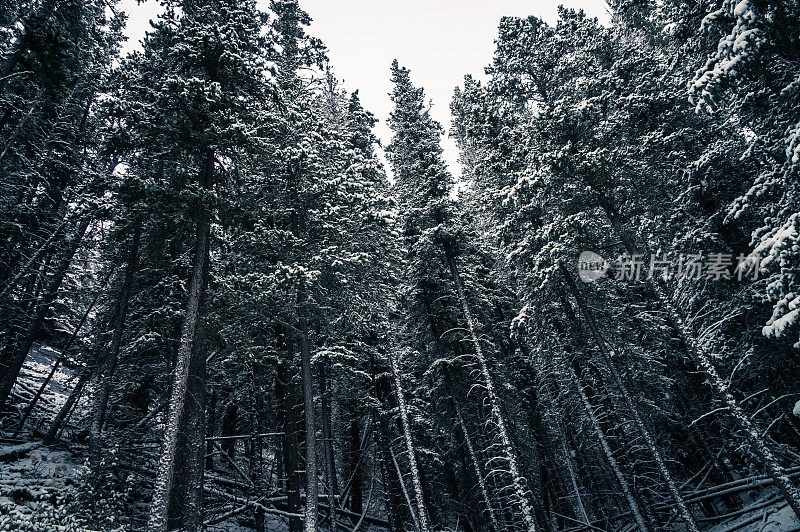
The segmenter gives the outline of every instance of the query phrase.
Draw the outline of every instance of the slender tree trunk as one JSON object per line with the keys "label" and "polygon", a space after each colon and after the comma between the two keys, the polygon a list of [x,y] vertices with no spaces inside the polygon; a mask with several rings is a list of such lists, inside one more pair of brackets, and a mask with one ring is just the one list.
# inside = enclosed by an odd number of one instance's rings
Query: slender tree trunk
{"label": "slender tree trunk", "polygon": [[333,445],[333,440],[331,422],[331,408],[330,399],[328,395],[328,383],[327,379],[328,375],[329,360],[326,355],[319,368],[319,376],[322,417],[323,443],[325,462],[325,474],[329,498],[330,518],[331,522],[330,529],[336,531],[338,527],[338,518],[336,510],[339,508],[339,491],[338,482]]}
{"label": "slender tree trunk", "polygon": [[134,229],[127,260],[127,265],[121,289],[117,301],[110,348],[99,368],[97,387],[93,401],[90,416],[89,467],[95,474],[100,461],[101,447],[101,435],[110,394],[113,375],[117,366],[120,352],[130,296],[138,263],[138,252],[141,234],[141,221],[137,219],[134,223]]}
{"label": "slender tree trunk", "polygon": [[[298,433],[300,421],[299,408],[296,391],[295,372],[291,364],[293,344],[290,339],[287,343],[287,359],[279,362],[277,378],[284,393],[279,395],[279,399],[282,403],[283,419],[283,432],[281,449],[285,487],[287,495],[287,511],[294,514],[298,513],[301,505],[300,488],[301,482],[299,468],[299,443]],[[297,517],[289,517],[289,532],[302,532],[302,521]]]}
{"label": "slender tree trunk", "polygon": [[351,512],[358,514],[362,513],[363,509],[363,479],[361,463],[362,444],[361,437],[361,425],[357,406],[354,401],[351,408],[351,416],[349,426],[349,476],[350,480],[349,487],[349,508]]}
{"label": "slender tree trunk", "polygon": [[415,532],[420,532],[421,528],[420,522],[417,513],[414,509],[414,503],[413,503],[409,493],[399,464],[395,453],[393,449],[389,446],[389,452],[395,472],[399,481],[402,493],[411,517]]}
{"label": "slender tree trunk", "polygon": [[377,376],[378,370],[375,364],[375,355],[370,353],[370,370],[373,386],[373,391],[377,404],[375,437],[377,444],[377,448],[382,474],[385,505],[389,524],[390,532],[402,532],[403,526],[402,502],[396,487],[401,486],[402,478],[396,475],[392,466],[392,458],[390,438],[391,430],[391,425],[388,418],[389,405],[386,404],[391,394],[391,386],[385,378],[380,380]]}
{"label": "slender tree trunk", "polygon": [[563,427],[559,426],[558,430],[567,471],[575,498],[575,504],[577,511],[578,517],[582,519],[586,524],[591,521],[584,504],[579,485],[572,457],[567,445],[566,436],[563,430]]}
{"label": "slender tree trunk", "polygon": [[526,528],[530,532],[536,532],[536,527],[533,512],[526,492],[525,481],[520,472],[500,404],[500,399],[496,392],[483,350],[477,335],[476,325],[467,299],[455,258],[449,249],[445,249],[445,257],[452,275],[458,298],[461,304],[476,356],[484,382],[489,400],[491,411],[500,436],[504,457],[508,464],[510,474],[512,478],[513,488]]}
{"label": "slender tree trunk", "polygon": [[486,485],[477,455],[476,454],[466,425],[463,418],[461,408],[457,401],[453,399],[454,404],[457,416],[457,420],[464,436],[465,442],[481,493],[489,518],[492,530],[498,531],[500,530],[494,509],[491,503]]}
{"label": "slender tree trunk", "polygon": [[[220,433],[223,437],[236,436],[238,408],[234,395],[231,394],[228,405],[226,406],[221,423]],[[235,457],[235,444],[236,440],[232,439],[222,440],[221,447],[222,450],[232,461]]]}
{"label": "slender tree trunk", "polygon": [[[164,432],[162,453],[159,462],[153,500],[151,505],[147,528],[151,532],[166,531],[170,493],[172,488],[180,423],[184,410],[191,362],[200,315],[200,305],[205,286],[205,275],[209,254],[210,222],[207,215],[201,217],[197,222],[196,242],[187,308],[182,328],[169,406],[169,412]],[[212,186],[214,155],[210,149],[206,149],[203,154],[204,160],[200,180],[202,187],[210,190]]]}
{"label": "slender tree trunk", "polygon": [[391,370],[394,380],[395,390],[403,431],[412,477],[415,494],[421,532],[431,532],[427,512],[425,507],[421,482],[414,447],[402,383],[394,354],[392,350],[394,346],[390,344],[388,352],[388,357]]}
{"label": "slender tree trunk", "polygon": [[[529,388],[526,395],[530,396],[529,403],[537,406],[533,410],[535,415],[531,424],[534,428],[542,457],[541,474],[545,487],[546,502],[554,510],[559,500],[555,493],[563,480],[560,475],[550,474],[546,469],[558,470],[557,464],[561,463],[555,455],[555,442],[549,441],[546,437],[549,427],[538,413],[547,407],[541,397],[545,397],[554,410],[553,417],[553,429],[562,445],[565,453],[566,466],[572,487],[575,493],[575,504],[571,506],[577,517],[588,513],[579,490],[579,466],[576,461],[567,450],[568,442],[563,413],[552,403],[552,397],[557,397],[556,385],[553,374],[548,374],[543,378],[537,378],[538,386]],[[557,530],[552,510],[550,511],[548,524],[551,530]],[[541,372],[536,372],[536,377],[542,377]]]}
{"label": "slender tree trunk", "polygon": [[[264,433],[262,424],[263,400],[258,389],[258,383],[260,375],[260,366],[254,362],[250,364],[251,372],[249,395],[251,408],[249,410],[250,416],[250,433],[256,435]],[[263,469],[263,440],[258,437],[251,437],[250,442],[249,467],[250,479],[257,493],[263,493],[265,488],[265,480]],[[266,524],[266,515],[262,507],[255,507],[254,512],[255,527],[258,532],[264,531]]]}
{"label": "slender tree trunk", "polygon": [[30,415],[60,366],[65,359],[68,352],[76,340],[80,331],[87,320],[110,278],[114,271],[114,268],[110,268],[108,273],[102,282],[100,287],[76,326],[72,334],[54,363],[50,371],[38,389],[27,408],[14,435],[15,438],[23,428]]}
{"label": "slender tree trunk", "polygon": [[398,493],[395,487],[399,486],[404,489],[404,485],[402,485],[402,479],[397,476],[396,472],[392,466],[392,455],[390,447],[389,439],[386,432],[380,427],[384,427],[388,432],[388,423],[380,422],[378,430],[376,430],[378,449],[378,458],[380,462],[382,476],[384,496],[384,502],[386,509],[390,532],[399,532],[403,531],[402,502]]}
{"label": "slender tree trunk", "polygon": [[634,402],[613,361],[595,320],[567,268],[561,264],[560,268],[569,289],[575,298],[579,308],[585,319],[594,338],[599,351],[626,406],[637,428],[654,459],[661,475],[667,486],[672,498],[676,505],[683,520],[691,532],[699,532],[699,528],[687,506],[658,449],[652,436],[643,421]]}
{"label": "slender tree trunk", "polygon": [[[216,424],[217,392],[212,390],[209,400],[206,417],[207,419],[206,432],[211,435],[215,435]],[[206,441],[205,460],[206,460],[205,467],[206,470],[213,470],[214,466],[214,448],[213,441]]]}
{"label": "slender tree trunk", "polygon": [[318,515],[318,481],[315,414],[313,390],[313,370],[311,364],[311,348],[304,320],[301,324],[299,339],[301,354],[305,423],[306,467],[306,491],[305,528],[306,532],[313,532],[317,529]]}
{"label": "slender tree trunk", "polygon": [[51,444],[55,442],[68,416],[75,406],[86,385],[90,381],[92,370],[89,365],[83,369],[75,386],[60,410],[54,419],[44,439],[45,444]]}
{"label": "slender tree trunk", "polygon": [[180,423],[180,428],[176,454],[183,459],[176,462],[174,478],[168,511],[168,530],[178,529],[187,532],[195,532],[201,530],[203,513],[203,484],[205,468],[205,406],[205,357],[198,353],[196,343],[195,350],[190,364],[184,413]]}
{"label": "slender tree trunk", "polygon": [[[656,278],[651,278],[648,282],[657,299],[667,311],[669,322],[686,348],[689,355],[706,375],[713,390],[728,408],[731,416],[739,426],[752,455],[761,465],[774,482],[782,496],[792,509],[796,517],[800,519],[800,490],[793,485],[787,476],[785,469],[774,455],[758,429],[730,392],[729,385],[719,374],[704,346],[699,343],[673,302]],[[605,195],[599,194],[599,202],[611,223],[612,228],[622,242],[629,254],[634,255],[639,252],[635,240],[625,228],[618,210]]]}
{"label": "slender tree trunk", "polygon": [[0,362],[4,367],[5,376],[0,384],[0,418],[2,417],[8,397],[17,379],[34,341],[40,332],[46,317],[68,272],[73,258],[82,240],[86,233],[91,220],[88,216],[85,216],[71,239],[67,244],[40,300],[35,304],[32,315],[24,331],[16,338],[9,339]]}
{"label": "slender tree trunk", "polygon": [[598,439],[614,474],[621,487],[638,527],[641,532],[648,532],[649,530],[640,508],[627,481],[622,473],[618,463],[615,458],[602,428],[594,412],[594,410],[574,370],[570,366],[569,370],[572,381],[576,389]]}

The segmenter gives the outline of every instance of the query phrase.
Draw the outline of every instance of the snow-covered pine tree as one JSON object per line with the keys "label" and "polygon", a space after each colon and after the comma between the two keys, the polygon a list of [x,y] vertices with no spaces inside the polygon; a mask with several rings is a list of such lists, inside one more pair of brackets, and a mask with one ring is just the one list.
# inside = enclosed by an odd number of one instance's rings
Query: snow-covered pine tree
{"label": "snow-covered pine tree", "polygon": [[[165,3],[164,12],[145,41],[143,52],[130,57],[123,69],[127,78],[114,97],[112,105],[119,117],[115,135],[128,138],[138,148],[130,168],[137,168],[136,161],[160,160],[162,171],[146,180],[147,191],[182,198],[184,220],[194,225],[191,270],[163,441],[148,528],[154,530],[166,530],[177,463],[186,461],[182,473],[184,505],[176,519],[190,530],[201,527],[203,471],[203,426],[204,364],[198,363],[207,356],[195,345],[201,320],[201,308],[208,279],[208,260],[215,199],[213,192],[216,183],[224,188],[228,161],[235,161],[239,155],[258,148],[257,134],[259,109],[269,91],[265,79],[265,42],[262,32],[263,17],[252,2],[239,3],[182,1]],[[177,454],[179,441],[185,437],[185,453]],[[173,108],[184,109],[181,113],[166,113]]]}
{"label": "snow-covered pine tree", "polygon": [[507,465],[515,501],[521,512],[521,519],[529,531],[536,528],[529,494],[513,447],[505,414],[478,335],[477,324],[471,310],[457,261],[463,235],[453,224],[453,206],[449,196],[453,182],[442,158],[442,149],[440,145],[441,126],[433,120],[425,106],[424,91],[413,86],[408,69],[400,67],[396,59],[391,67],[393,87],[392,98],[395,107],[389,120],[394,134],[387,153],[395,177],[403,231],[408,254],[408,281],[422,301],[414,301],[415,306],[425,302],[424,287],[426,283],[442,286],[446,282],[441,278],[430,278],[435,270],[431,265],[443,260],[449,271],[455,292],[461,307],[479,369],[481,380],[491,406],[491,419],[499,437],[501,456]]}

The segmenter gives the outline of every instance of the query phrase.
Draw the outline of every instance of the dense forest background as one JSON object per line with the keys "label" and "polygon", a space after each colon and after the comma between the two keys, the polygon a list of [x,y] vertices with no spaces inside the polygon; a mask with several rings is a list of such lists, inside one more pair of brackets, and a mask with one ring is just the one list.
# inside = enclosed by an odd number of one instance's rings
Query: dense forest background
{"label": "dense forest background", "polygon": [[[392,141],[382,149],[372,131],[376,118],[337,80],[323,43],[306,33],[311,20],[295,0],[273,0],[264,12],[251,0],[167,0],[141,50],[120,58],[124,19],[111,0],[6,0],[0,4],[0,524],[2,530],[379,530],[401,531],[800,530],[800,85],[800,3],[796,0],[614,0],[608,26],[563,7],[555,25],[533,17],[500,19],[494,58],[481,82],[467,75],[453,95],[451,132],[432,120],[426,95],[396,60],[387,71],[393,83]],[[439,142],[448,133],[459,145],[463,176],[449,175]],[[586,250],[614,264],[590,283],[577,259]],[[392,179],[379,160],[384,148]]]}

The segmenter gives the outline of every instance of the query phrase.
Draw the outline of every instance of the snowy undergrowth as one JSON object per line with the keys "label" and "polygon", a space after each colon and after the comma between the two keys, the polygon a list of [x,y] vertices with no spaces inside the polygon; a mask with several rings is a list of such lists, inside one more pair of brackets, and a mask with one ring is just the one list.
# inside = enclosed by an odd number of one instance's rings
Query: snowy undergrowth
{"label": "snowy undergrowth", "polygon": [[[13,393],[16,397],[17,407],[21,410],[33,396],[47,376],[56,360],[60,356],[60,352],[48,346],[40,345],[35,345],[30,352],[21,371],[20,376],[13,389]],[[77,377],[76,372],[62,364],[56,372],[45,390],[33,414],[33,419],[43,417],[50,419],[53,413],[63,405],[74,385]]]}
{"label": "snowy undergrowth", "polygon": [[[33,531],[81,531],[89,529],[81,526],[73,515],[76,495],[77,476],[82,466],[83,458],[65,450],[56,450],[41,446],[28,452],[22,452],[18,459],[0,463],[0,531],[12,530]],[[36,345],[31,351],[25,362],[20,378],[14,388],[15,407],[21,414],[50,371],[60,352],[49,347]],[[62,366],[56,373],[44,392],[26,427],[35,426],[39,420],[49,421],[65,401],[74,383],[74,372],[69,368]],[[24,445],[28,442],[37,442],[27,430],[20,433]],[[21,444],[0,444],[0,451],[19,448]],[[7,429],[7,437],[17,429],[18,418]]]}
{"label": "snowy undergrowth", "polygon": [[71,453],[41,447],[30,452],[26,457],[7,463],[0,463],[0,531],[22,530],[26,531],[83,530],[69,514],[67,508],[72,499],[76,473],[79,467]]}

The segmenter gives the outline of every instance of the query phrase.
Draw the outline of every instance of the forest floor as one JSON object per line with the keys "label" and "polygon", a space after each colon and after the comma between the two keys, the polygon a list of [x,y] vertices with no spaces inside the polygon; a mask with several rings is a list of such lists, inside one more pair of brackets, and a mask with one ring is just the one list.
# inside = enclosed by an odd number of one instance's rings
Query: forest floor
{"label": "forest floor", "polygon": [[[79,400],[59,443],[51,447],[43,445],[42,436],[54,416],[64,403],[78,378],[78,369],[62,365],[54,375],[26,424],[25,429],[15,436],[18,422],[29,402],[46,378],[59,354],[57,350],[37,344],[32,350],[25,363],[19,380],[13,391],[13,406],[18,414],[0,430],[0,532],[18,530],[29,532],[73,531],[80,532],[92,530],[76,523],[69,513],[74,510],[76,488],[84,466],[87,450],[83,420],[88,410],[85,396]],[[238,523],[235,517],[206,528],[210,532],[245,532],[253,529]],[[266,515],[266,528],[267,532],[282,532],[288,530],[287,518],[277,515]],[[366,532],[382,529],[367,526],[360,529]]]}
{"label": "forest floor", "polygon": [[778,503],[759,510],[748,513],[738,518],[727,521],[708,530],[708,532],[731,532],[735,531],[750,532],[795,532],[800,531],[800,523],[794,515],[791,509],[784,503]]}
{"label": "forest floor", "polygon": [[[59,444],[49,447],[42,444],[41,433],[66,399],[77,378],[77,370],[63,366],[55,374],[23,432],[13,438],[17,423],[12,423],[0,433],[0,531],[20,530],[42,532],[54,530],[73,531],[90,530],[76,524],[69,514],[74,505],[75,491],[86,455],[86,446],[83,440],[82,420],[86,413],[86,400],[80,401]],[[775,503],[704,529],[711,532],[800,532],[800,523],[785,504]],[[20,415],[49,372],[59,352],[44,346],[35,346],[26,362],[19,383],[14,389],[15,406]],[[282,532],[289,529],[284,516],[267,515],[266,531]],[[210,527],[206,530],[238,532],[252,529],[235,522],[235,518]],[[759,501],[774,498],[775,494],[763,491],[747,503],[755,507],[760,506]],[[383,530],[376,527],[365,527],[361,530]]]}

